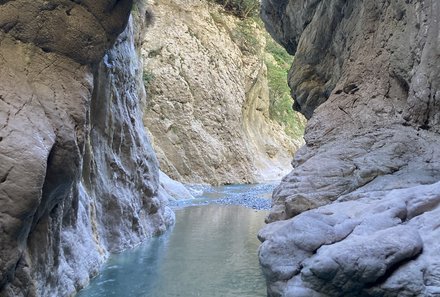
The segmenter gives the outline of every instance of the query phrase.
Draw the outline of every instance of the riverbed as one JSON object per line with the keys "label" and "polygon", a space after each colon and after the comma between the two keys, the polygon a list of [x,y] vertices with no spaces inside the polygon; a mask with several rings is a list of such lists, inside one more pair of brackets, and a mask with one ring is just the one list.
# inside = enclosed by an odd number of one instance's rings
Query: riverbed
{"label": "riverbed", "polygon": [[[78,297],[130,296],[149,297],[189,297],[193,296],[212,297],[227,297],[231,296],[250,297],[266,296],[266,285],[258,263],[257,251],[259,243],[255,235],[263,225],[267,211],[253,209],[252,205],[261,206],[259,199],[268,199],[273,187],[261,185],[242,185],[238,186],[205,187],[195,200],[189,201],[182,201],[173,204],[176,215],[176,225],[162,236],[150,239],[138,247],[111,256],[98,276],[91,281],[90,285],[78,293]],[[250,202],[246,207],[238,205],[240,200]]]}

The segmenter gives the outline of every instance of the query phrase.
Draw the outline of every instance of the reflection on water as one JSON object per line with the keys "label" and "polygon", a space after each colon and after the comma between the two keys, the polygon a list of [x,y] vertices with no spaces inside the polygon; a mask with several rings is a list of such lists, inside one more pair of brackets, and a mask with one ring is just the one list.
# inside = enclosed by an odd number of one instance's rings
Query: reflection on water
{"label": "reflection on water", "polygon": [[136,248],[111,257],[100,275],[93,280],[90,286],[80,292],[77,296],[84,297],[89,296],[114,296],[169,297],[177,296],[186,297],[194,296],[211,297],[227,297],[231,296],[248,297],[266,296],[265,283],[258,264],[257,250],[259,243],[255,236],[262,226],[266,212],[257,211],[238,206],[205,205],[189,207],[176,210],[176,226],[163,236],[155,238]]}

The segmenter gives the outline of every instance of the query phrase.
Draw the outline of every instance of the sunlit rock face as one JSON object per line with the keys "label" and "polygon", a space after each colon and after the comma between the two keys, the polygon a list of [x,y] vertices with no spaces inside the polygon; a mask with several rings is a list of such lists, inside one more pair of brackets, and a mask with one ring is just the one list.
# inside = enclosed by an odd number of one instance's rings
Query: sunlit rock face
{"label": "sunlit rock face", "polygon": [[303,139],[292,139],[284,133],[284,128],[269,117],[269,95],[266,66],[264,60],[265,35],[262,29],[252,19],[242,20],[227,13],[219,6],[206,1],[192,0],[173,0],[165,2],[157,1],[151,5],[154,17],[152,25],[145,36],[143,48],[145,71],[144,78],[151,95],[144,116],[144,123],[151,132],[155,148],[162,170],[174,179],[189,183],[228,184],[280,179],[292,169],[290,162],[294,151],[303,143]]}
{"label": "sunlit rock face", "polygon": [[[149,236],[162,232],[173,220],[173,214],[164,204],[163,192],[159,191],[158,165],[142,125],[141,102],[145,97],[141,76],[142,68],[135,46],[135,32],[130,19],[131,1],[83,1],[79,4],[72,1],[0,1],[0,230],[0,296],[68,296],[85,284],[109,253],[137,243]],[[139,6],[137,18],[145,14]]]}
{"label": "sunlit rock face", "polygon": [[437,296],[440,286],[440,255],[435,243],[438,209],[440,170],[439,132],[440,74],[439,54],[440,28],[439,22],[440,6],[437,1],[267,1],[263,1],[262,16],[270,33],[296,57],[289,75],[289,83],[296,101],[295,108],[310,119],[305,135],[306,145],[297,153],[293,162],[294,170],[286,176],[274,193],[272,211],[267,221],[287,220],[270,224],[259,234],[263,242],[260,251],[260,259],[268,280],[270,296]]}

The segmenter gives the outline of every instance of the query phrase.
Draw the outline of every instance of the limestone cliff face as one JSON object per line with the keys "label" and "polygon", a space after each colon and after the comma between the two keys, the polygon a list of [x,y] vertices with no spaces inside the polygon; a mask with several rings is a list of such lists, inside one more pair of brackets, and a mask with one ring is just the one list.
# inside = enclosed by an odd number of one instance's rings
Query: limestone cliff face
{"label": "limestone cliff face", "polygon": [[170,0],[151,3],[155,21],[145,37],[144,52],[145,80],[151,94],[144,118],[144,122],[152,134],[153,142],[162,170],[175,179],[186,182],[215,184],[253,182],[259,180],[279,178],[290,170],[290,161],[292,153],[302,143],[300,139],[296,143],[287,137],[282,127],[269,119],[269,95],[266,76],[266,67],[263,60],[264,36],[262,31],[255,23],[243,21],[227,14],[218,7],[205,1],[185,0]]}
{"label": "limestone cliff face", "polygon": [[[158,165],[142,125],[142,101],[145,95],[141,79],[142,67],[135,48],[134,29],[130,19],[131,1],[83,1],[79,4],[71,1],[0,1],[0,206],[0,296],[68,296],[85,284],[109,253],[137,243],[149,236],[163,231],[173,220],[173,214],[164,204],[163,193],[159,190]],[[143,16],[142,7],[138,7],[138,16]]]}
{"label": "limestone cliff face", "polygon": [[440,8],[438,1],[345,1],[341,0],[323,1],[280,1],[264,0],[262,14],[268,29],[296,58],[288,79],[297,103],[295,107],[310,119],[305,135],[306,145],[295,155],[293,171],[285,177],[274,193],[274,205],[268,221],[289,220],[270,224],[259,234],[263,242],[260,252],[260,259],[269,281],[270,296],[437,296],[440,288],[439,278],[440,254],[436,246],[438,216],[440,168],[439,134],[440,72],[439,54]]}

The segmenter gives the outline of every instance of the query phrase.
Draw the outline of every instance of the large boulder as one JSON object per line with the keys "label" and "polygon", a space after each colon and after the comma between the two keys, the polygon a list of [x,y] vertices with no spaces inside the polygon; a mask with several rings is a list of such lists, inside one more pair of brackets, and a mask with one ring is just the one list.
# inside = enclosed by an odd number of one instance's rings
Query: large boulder
{"label": "large boulder", "polygon": [[[430,198],[438,197],[440,174],[439,130],[440,72],[439,24],[440,6],[436,1],[413,2],[407,1],[278,1],[264,0],[262,10],[262,16],[270,33],[296,57],[289,75],[289,83],[296,101],[294,107],[310,119],[305,134],[306,145],[296,154],[293,164],[295,169],[285,177],[274,193],[272,211],[268,218],[269,224],[261,235],[264,242],[260,251],[260,258],[269,281],[270,296],[434,296],[437,289],[436,280],[440,275],[435,268],[440,259],[432,239],[436,237],[435,214],[438,205]],[[343,238],[330,234],[341,225],[353,221],[372,226],[367,233],[354,231]],[[310,216],[318,216],[318,222],[331,215],[333,222],[329,223],[331,232],[318,232],[319,224],[309,223]],[[299,236],[306,242],[312,240],[320,242],[311,249],[287,244]],[[299,235],[295,232],[281,231],[291,224],[310,226]],[[386,215],[385,222],[377,218],[382,212],[400,207],[403,214]],[[421,206],[417,215],[409,215],[408,206],[416,200]],[[275,232],[284,232],[282,236]]]}

